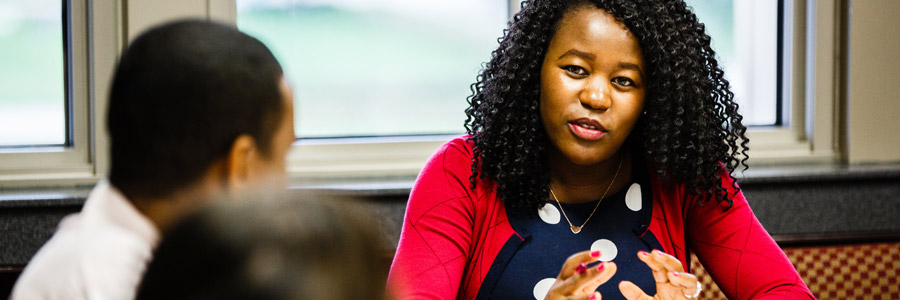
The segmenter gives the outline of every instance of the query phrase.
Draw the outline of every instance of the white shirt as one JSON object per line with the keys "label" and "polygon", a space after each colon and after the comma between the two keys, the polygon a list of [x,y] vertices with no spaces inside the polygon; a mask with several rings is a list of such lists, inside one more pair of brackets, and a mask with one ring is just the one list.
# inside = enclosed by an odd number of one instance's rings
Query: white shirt
{"label": "white shirt", "polygon": [[155,226],[130,203],[121,192],[105,181],[101,181],[91,192],[80,213],[68,216],[62,220],[54,236],[39,250],[26,267],[13,288],[10,300],[51,299],[133,299],[138,285],[159,239],[159,233]]}

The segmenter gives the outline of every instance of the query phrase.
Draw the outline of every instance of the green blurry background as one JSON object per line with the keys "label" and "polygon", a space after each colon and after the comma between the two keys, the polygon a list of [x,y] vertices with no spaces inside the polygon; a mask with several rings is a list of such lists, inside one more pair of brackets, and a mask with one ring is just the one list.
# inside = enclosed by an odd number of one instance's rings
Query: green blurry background
{"label": "green blurry background", "polygon": [[[238,25],[240,29],[258,38],[268,45],[281,62],[294,89],[298,137],[376,136],[462,133],[470,86],[496,46],[509,17],[506,0],[441,0],[428,3],[443,14],[438,17],[411,8],[416,2],[396,0],[238,0]],[[33,145],[60,145],[65,143],[66,121],[65,112],[63,31],[60,0],[0,0],[0,146]],[[734,54],[733,29],[733,4],[731,0],[687,0],[713,37],[713,46],[726,65]]]}
{"label": "green blurry background", "polygon": [[[282,64],[294,89],[296,116],[296,131],[300,137],[380,136],[390,135],[454,134],[463,132],[464,110],[467,106],[466,99],[482,63],[487,61],[495,48],[508,16],[504,5],[495,13],[497,17],[474,33],[460,30],[445,22],[431,22],[384,10],[356,10],[325,5],[284,5],[277,7],[252,7],[238,11],[238,25],[240,29],[260,39],[271,49]],[[458,15],[458,22],[467,22],[466,15]]]}
{"label": "green blurry background", "polygon": [[61,0],[32,0],[28,1],[0,0],[0,146],[37,145],[61,145],[65,143],[65,131],[64,56],[61,8]]}

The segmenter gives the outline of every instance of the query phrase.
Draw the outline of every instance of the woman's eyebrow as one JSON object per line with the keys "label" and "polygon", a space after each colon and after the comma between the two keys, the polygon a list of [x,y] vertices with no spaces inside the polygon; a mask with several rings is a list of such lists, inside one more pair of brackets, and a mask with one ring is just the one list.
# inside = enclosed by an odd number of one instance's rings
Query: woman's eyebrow
{"label": "woman's eyebrow", "polygon": [[635,64],[636,63],[624,62],[619,62],[618,65],[620,68],[627,69],[631,69],[636,71],[640,74],[643,79],[644,77],[642,70],[639,65]]}
{"label": "woman's eyebrow", "polygon": [[558,58],[560,59],[568,55],[573,55],[581,57],[588,60],[595,60],[596,57],[597,56],[591,53],[582,51],[575,49],[570,49]]}

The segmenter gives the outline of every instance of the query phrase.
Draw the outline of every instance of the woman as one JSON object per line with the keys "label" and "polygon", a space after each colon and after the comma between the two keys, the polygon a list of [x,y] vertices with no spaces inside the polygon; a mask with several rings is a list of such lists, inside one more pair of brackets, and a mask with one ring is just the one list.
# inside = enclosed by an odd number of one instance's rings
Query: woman
{"label": "woman", "polygon": [[730,172],[746,162],[747,141],[738,108],[702,25],[682,0],[526,0],[474,86],[466,123],[469,136],[447,142],[424,167],[412,192],[391,274],[392,283],[406,290],[405,297],[420,299],[686,299],[698,296],[701,285],[688,271],[690,253],[694,252],[730,299],[779,298],[813,298],[792,265],[753,215]]}

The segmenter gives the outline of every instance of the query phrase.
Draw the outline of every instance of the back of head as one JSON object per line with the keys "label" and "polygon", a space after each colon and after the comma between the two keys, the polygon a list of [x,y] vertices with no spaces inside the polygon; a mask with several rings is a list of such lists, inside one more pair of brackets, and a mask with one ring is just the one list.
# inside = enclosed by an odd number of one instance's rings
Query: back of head
{"label": "back of head", "polygon": [[381,255],[384,242],[368,222],[369,218],[345,199],[336,199],[306,193],[292,197],[246,201],[217,201],[216,205],[186,218],[166,233],[149,266],[138,292],[138,299],[384,299],[384,288],[388,267]]}
{"label": "back of head", "polygon": [[246,134],[254,138],[262,152],[266,152],[285,108],[279,88],[283,70],[272,54],[259,40],[242,33],[232,26],[197,20],[170,23],[153,28],[135,39],[124,53],[117,67],[111,88],[108,115],[108,129],[111,136],[111,160],[110,181],[128,196],[164,197],[176,190],[191,184],[203,175],[214,161],[221,159],[229,152],[232,143],[239,135]]}

